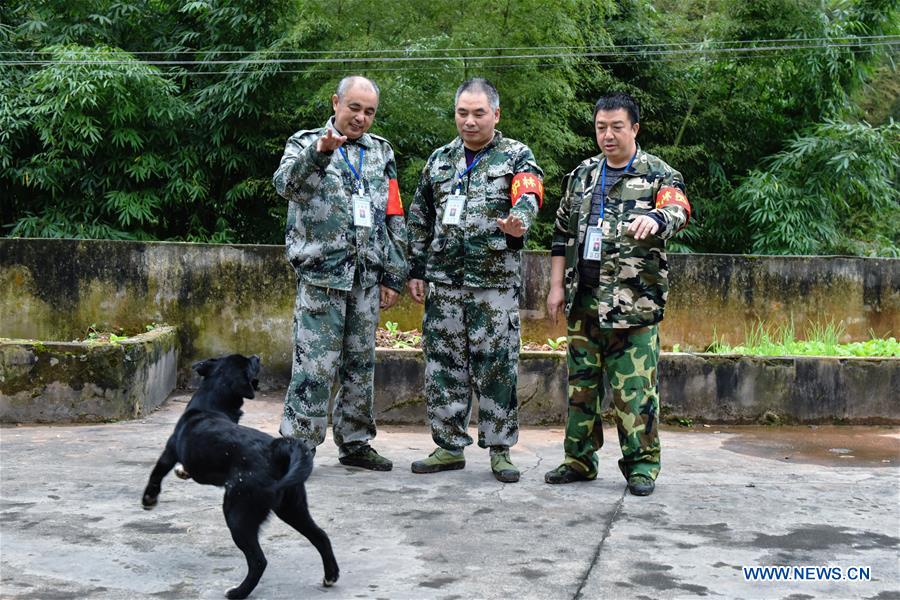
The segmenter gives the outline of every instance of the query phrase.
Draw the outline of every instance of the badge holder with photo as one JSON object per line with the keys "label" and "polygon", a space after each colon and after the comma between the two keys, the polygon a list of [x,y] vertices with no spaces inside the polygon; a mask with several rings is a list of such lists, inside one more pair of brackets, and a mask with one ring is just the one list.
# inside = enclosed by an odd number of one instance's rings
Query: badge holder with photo
{"label": "badge holder with photo", "polygon": [[463,212],[465,208],[466,196],[462,191],[462,181],[477,165],[483,156],[482,150],[473,160],[462,173],[457,172],[457,180],[455,186],[455,191],[447,197],[442,220],[442,224],[447,225],[459,226],[462,220]]}
{"label": "badge holder with photo", "polygon": [[458,192],[447,197],[444,209],[442,224],[458,226],[460,224],[465,206],[466,196]]}
{"label": "badge holder with photo", "polygon": [[370,228],[373,226],[371,200],[365,192],[362,177],[365,148],[360,148],[360,153],[358,169],[354,167],[350,161],[346,151],[343,147],[339,148],[342,157],[347,165],[350,169],[356,181],[356,188],[352,196],[352,204],[353,220],[354,226]]}

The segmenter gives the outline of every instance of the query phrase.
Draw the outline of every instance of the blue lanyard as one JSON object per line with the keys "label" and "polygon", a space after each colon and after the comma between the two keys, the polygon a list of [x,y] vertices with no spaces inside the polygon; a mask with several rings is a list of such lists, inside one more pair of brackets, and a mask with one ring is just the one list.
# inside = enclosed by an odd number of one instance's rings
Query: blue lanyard
{"label": "blue lanyard", "polygon": [[364,148],[360,147],[360,151],[358,171],[354,167],[349,160],[347,153],[342,145],[339,150],[344,160],[357,180],[357,189],[362,190],[362,185],[361,176],[364,157]]}
{"label": "blue lanyard", "polygon": [[482,149],[475,157],[472,162],[461,174],[457,171],[457,189],[461,194],[462,188],[462,180],[478,163],[481,159],[485,155]]}
{"label": "blue lanyard", "polygon": [[[605,200],[607,195],[605,183],[606,179],[607,160],[604,157],[601,172],[601,180],[600,184],[601,194],[601,202],[599,218],[599,222],[602,222],[604,216],[605,206]],[[633,162],[636,159],[637,149],[624,169],[623,174],[629,171]]]}

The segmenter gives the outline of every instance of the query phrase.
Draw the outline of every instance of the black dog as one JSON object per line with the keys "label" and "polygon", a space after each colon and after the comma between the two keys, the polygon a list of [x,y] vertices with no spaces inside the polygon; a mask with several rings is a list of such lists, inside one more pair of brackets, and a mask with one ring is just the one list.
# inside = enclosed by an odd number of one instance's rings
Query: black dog
{"label": "black dog", "polygon": [[193,368],[204,378],[199,389],[187,406],[149,478],[142,500],[143,507],[150,510],[157,504],[163,478],[179,462],[185,467],[181,477],[189,476],[199,483],[225,487],[223,509],[233,540],[247,558],[248,572],[244,580],[225,594],[229,598],[246,598],[256,586],[268,563],[258,543],[258,530],[273,509],[277,516],[308,538],[322,556],[325,574],[323,584],[330,587],[338,580],[339,571],[328,536],[314,522],[309,512],[304,484],[312,469],[312,454],[302,442],[281,438],[276,439],[258,430],[238,425],[244,398],[253,398],[260,365],[259,357],[230,356],[198,362]]}

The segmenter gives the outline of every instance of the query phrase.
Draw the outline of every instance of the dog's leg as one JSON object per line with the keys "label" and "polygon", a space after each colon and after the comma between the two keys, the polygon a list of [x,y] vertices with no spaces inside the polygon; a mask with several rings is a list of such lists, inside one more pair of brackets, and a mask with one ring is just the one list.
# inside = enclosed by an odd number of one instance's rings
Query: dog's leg
{"label": "dog's leg", "polygon": [[161,484],[162,480],[174,466],[177,461],[175,445],[175,436],[173,435],[168,440],[165,448],[162,454],[159,458],[151,474],[147,485],[143,493],[142,502],[143,507],[148,510],[156,506],[161,488]]}
{"label": "dog's leg", "polygon": [[308,505],[304,487],[301,485],[284,491],[281,503],[275,508],[276,515],[307,538],[319,552],[323,561],[324,573],[323,586],[330,587],[339,579],[339,568],[334,555],[330,541],[326,533],[316,525],[308,509]]}
{"label": "dog's leg", "polygon": [[223,508],[227,524],[235,543],[244,554],[247,562],[248,572],[244,580],[237,586],[227,590],[226,597],[230,599],[242,599],[247,597],[257,585],[267,565],[267,561],[258,541],[259,528],[268,515],[271,498],[262,498],[257,490],[252,490],[245,487],[226,490]]}

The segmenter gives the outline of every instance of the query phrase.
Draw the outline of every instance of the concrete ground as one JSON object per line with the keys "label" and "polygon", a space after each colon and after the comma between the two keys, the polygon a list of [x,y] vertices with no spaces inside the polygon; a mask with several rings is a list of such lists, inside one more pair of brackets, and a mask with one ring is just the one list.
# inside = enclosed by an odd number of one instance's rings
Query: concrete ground
{"label": "concrete ground", "polygon": [[[305,539],[273,517],[260,538],[269,566],[252,598],[390,599],[625,598],[900,598],[900,471],[900,434],[896,428],[838,428],[665,430],[662,435],[663,469],[655,494],[644,498],[629,496],[616,466],[618,447],[610,442],[601,453],[601,475],[597,481],[561,486],[544,485],[543,474],[561,460],[562,429],[524,429],[512,456],[523,471],[520,483],[502,485],[491,477],[487,452],[470,447],[465,470],[431,475],[412,475],[408,464],[433,449],[426,427],[382,427],[373,446],[396,463],[392,473],[376,473],[341,466],[331,440],[321,447],[307,488],[314,517],[331,538],[342,573],[334,588],[321,588],[322,568],[318,555]],[[188,397],[178,393],[145,420],[92,426],[25,426],[0,428],[0,597],[21,599],[142,598],[217,598],[243,577],[246,567],[223,522],[220,490],[167,476],[157,509],[147,512],[140,507],[140,496],[151,469]],[[741,566],[779,566],[869,567],[870,581],[745,581]],[[246,404],[244,423],[274,433],[279,422],[280,394],[268,394]],[[615,431],[607,428],[607,441],[614,442]]]}

